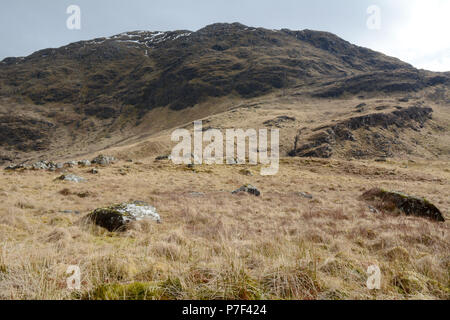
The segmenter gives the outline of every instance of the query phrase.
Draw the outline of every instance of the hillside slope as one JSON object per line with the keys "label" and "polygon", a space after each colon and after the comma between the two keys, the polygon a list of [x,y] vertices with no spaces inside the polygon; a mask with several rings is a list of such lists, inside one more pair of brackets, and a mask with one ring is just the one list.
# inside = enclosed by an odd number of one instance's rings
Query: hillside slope
{"label": "hillside slope", "polygon": [[[6,58],[0,64],[0,93],[1,161],[29,160],[44,156],[65,157],[98,151],[143,136],[147,136],[182,125],[193,120],[223,113],[240,105],[251,104],[260,97],[271,97],[275,95],[310,98],[319,103],[329,104],[329,99],[343,99],[355,97],[415,96],[420,100],[424,91],[432,97],[423,103],[435,102],[440,105],[449,103],[448,89],[450,82],[449,73],[433,73],[417,69],[399,60],[352,44],[330,33],[306,30],[300,31],[253,28],[235,23],[211,25],[197,31],[150,32],[144,31],[129,32],[110,37],[78,42],[56,49],[45,49],[23,58]],[[282,145],[288,154],[288,145]],[[285,139],[292,141],[295,135]]]}

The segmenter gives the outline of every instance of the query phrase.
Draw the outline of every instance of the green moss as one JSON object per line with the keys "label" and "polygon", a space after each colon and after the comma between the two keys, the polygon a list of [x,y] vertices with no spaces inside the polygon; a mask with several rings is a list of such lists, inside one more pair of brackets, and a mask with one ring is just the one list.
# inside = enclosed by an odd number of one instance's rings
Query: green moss
{"label": "green moss", "polygon": [[162,295],[161,298],[171,300],[178,299],[182,298],[182,296],[184,289],[179,278],[173,278],[169,277],[166,281],[162,282],[159,286],[162,291]]}

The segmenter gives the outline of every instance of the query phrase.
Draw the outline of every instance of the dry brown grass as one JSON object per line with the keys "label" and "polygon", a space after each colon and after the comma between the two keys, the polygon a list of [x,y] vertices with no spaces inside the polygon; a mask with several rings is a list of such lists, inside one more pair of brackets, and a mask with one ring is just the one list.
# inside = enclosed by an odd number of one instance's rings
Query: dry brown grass
{"label": "dry brown grass", "polygon": [[[436,223],[420,218],[371,213],[366,204],[357,199],[363,191],[378,186],[426,197],[442,210],[447,219],[450,206],[448,162],[416,162],[404,169],[402,161],[386,162],[297,159],[282,159],[279,175],[271,177],[241,175],[241,170],[249,169],[256,173],[258,168],[242,166],[201,167],[198,173],[164,162],[118,163],[110,167],[100,169],[100,175],[90,175],[82,168],[71,171],[89,179],[80,184],[55,181],[57,173],[41,172],[0,172],[0,299],[76,299],[80,298],[131,299],[352,299],[449,299],[450,244],[448,223]],[[82,217],[95,208],[129,200],[143,200],[155,205],[162,217],[162,225],[143,221],[125,233],[110,233],[102,229],[82,223]],[[68,265],[79,265],[82,273],[82,290],[79,294],[66,290],[66,270]],[[382,289],[373,293],[366,288],[367,266],[378,264],[382,272]],[[230,195],[231,191],[249,182],[262,190],[262,196]],[[313,201],[300,197],[297,192],[308,192],[314,196]],[[61,212],[66,210],[79,211],[79,215]],[[193,191],[204,192],[205,196],[191,195]]]}

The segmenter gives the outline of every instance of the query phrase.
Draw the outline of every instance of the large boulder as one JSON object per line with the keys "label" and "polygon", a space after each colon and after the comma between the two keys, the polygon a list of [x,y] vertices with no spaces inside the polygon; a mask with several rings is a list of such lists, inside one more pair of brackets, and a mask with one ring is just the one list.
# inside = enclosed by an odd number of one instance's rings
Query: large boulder
{"label": "large boulder", "polygon": [[361,199],[367,201],[380,210],[389,211],[399,210],[407,215],[411,215],[415,216],[424,217],[435,221],[444,222],[445,220],[442,214],[438,208],[425,199],[412,196],[399,192],[388,191],[378,188],[374,188],[364,193],[361,197]]}
{"label": "large boulder", "polygon": [[108,207],[96,209],[86,217],[97,225],[106,229],[111,232],[118,231],[125,231],[130,223],[134,221],[138,221],[148,219],[160,223],[161,219],[155,208],[144,202],[140,201],[134,201],[136,202],[124,203]]}

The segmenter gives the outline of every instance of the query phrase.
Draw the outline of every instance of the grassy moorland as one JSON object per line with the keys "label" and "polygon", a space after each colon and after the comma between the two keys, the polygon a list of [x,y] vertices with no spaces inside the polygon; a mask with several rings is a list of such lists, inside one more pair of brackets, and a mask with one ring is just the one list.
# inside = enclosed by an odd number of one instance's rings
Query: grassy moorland
{"label": "grassy moorland", "polygon": [[[201,166],[191,169],[164,161],[119,162],[109,167],[101,168],[99,175],[88,175],[87,169],[77,168],[70,170],[89,179],[85,183],[54,181],[59,174],[42,171],[0,172],[0,298],[6,299],[328,299],[449,299],[449,223],[437,223],[421,218],[373,212],[358,197],[366,190],[375,187],[401,191],[425,197],[437,205],[448,218],[450,183],[449,163],[444,161],[390,161],[386,162],[283,158],[278,176],[264,177],[259,175],[258,167],[244,166]],[[143,200],[155,205],[162,218],[162,223],[139,222],[126,232],[114,234],[84,222],[83,216],[95,208],[130,200]],[[75,292],[67,290],[65,273],[68,265],[78,265],[81,270],[82,290]],[[372,292],[366,288],[367,266],[377,264],[382,270],[382,289]],[[249,182],[262,190],[261,198],[250,195],[230,195],[231,191]],[[300,192],[312,195],[312,199],[305,198]]]}

